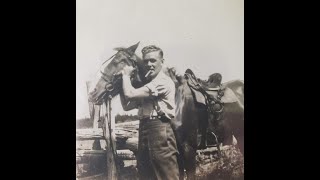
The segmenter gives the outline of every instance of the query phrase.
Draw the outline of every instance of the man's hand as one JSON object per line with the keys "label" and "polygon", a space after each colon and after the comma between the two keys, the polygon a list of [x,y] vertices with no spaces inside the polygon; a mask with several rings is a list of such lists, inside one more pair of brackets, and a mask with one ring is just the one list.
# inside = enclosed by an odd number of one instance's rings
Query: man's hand
{"label": "man's hand", "polygon": [[123,75],[131,76],[134,69],[132,66],[125,66],[121,72],[122,76]]}

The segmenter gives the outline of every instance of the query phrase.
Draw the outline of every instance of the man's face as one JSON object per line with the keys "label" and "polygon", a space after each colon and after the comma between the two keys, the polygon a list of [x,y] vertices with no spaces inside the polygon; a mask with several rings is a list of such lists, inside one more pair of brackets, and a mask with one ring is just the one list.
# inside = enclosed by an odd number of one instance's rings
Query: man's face
{"label": "man's face", "polygon": [[146,78],[147,80],[155,78],[160,71],[161,71],[162,67],[163,59],[160,54],[159,51],[153,51],[148,53],[143,56],[142,62],[145,74],[146,75],[150,70],[149,76],[148,74]]}

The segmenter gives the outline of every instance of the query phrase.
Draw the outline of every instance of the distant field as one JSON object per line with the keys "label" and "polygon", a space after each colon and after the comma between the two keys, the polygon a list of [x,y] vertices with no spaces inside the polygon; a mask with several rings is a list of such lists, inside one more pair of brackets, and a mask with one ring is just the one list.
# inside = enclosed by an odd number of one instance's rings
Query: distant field
{"label": "distant field", "polygon": [[93,126],[93,122],[89,119],[91,118],[86,118],[84,119],[76,120],[76,127],[77,129],[81,129],[92,128]]}
{"label": "distant field", "polygon": [[[76,120],[76,128],[78,129],[82,129],[93,128],[93,121],[89,118],[82,118],[84,119],[80,119]],[[128,122],[138,120],[138,118],[137,116],[127,115],[116,115],[115,118],[115,122],[118,123]],[[102,126],[102,123],[99,123],[99,128],[103,127]],[[103,117],[100,117],[100,119],[103,119]]]}

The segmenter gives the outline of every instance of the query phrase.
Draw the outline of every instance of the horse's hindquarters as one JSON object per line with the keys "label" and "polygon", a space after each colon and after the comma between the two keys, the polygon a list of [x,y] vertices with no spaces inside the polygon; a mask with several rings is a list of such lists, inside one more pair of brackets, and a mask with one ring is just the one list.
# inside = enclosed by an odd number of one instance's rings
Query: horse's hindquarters
{"label": "horse's hindquarters", "polygon": [[233,144],[233,136],[235,137],[238,145],[241,151],[243,151],[244,128],[244,110],[240,103],[238,102],[234,102],[236,103],[225,104],[223,116],[223,120],[221,120],[220,125],[223,129],[223,143],[229,145]]}

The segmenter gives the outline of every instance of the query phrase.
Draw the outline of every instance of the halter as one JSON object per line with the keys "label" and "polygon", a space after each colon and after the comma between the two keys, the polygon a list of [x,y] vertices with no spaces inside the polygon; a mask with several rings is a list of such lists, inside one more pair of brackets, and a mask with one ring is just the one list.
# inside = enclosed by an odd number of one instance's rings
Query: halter
{"label": "halter", "polygon": [[104,76],[106,74],[101,71],[101,67],[108,61],[113,58],[116,54],[116,53],[109,58],[103,62],[100,68],[100,74],[101,72]]}

